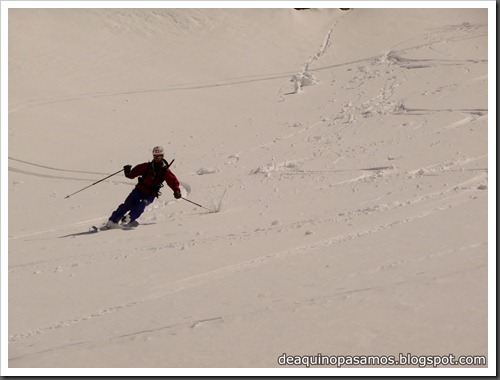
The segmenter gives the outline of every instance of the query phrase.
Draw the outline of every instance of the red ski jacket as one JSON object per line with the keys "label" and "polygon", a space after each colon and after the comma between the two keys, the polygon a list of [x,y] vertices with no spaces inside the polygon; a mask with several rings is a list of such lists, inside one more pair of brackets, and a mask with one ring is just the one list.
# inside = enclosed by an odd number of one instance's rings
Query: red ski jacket
{"label": "red ski jacket", "polygon": [[179,182],[175,175],[170,170],[166,161],[164,159],[160,167],[156,166],[153,162],[145,162],[134,167],[125,177],[132,179],[139,177],[138,184],[135,186],[142,192],[157,197],[161,194],[159,190],[163,185],[164,180],[170,188],[175,192],[180,191]]}

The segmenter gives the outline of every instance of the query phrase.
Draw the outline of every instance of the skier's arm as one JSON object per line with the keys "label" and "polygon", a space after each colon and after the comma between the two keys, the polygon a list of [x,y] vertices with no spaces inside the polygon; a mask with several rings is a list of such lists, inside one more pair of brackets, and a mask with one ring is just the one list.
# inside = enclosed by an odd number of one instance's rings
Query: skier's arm
{"label": "skier's arm", "polygon": [[167,169],[164,179],[167,183],[167,185],[175,192],[173,193],[177,192],[180,193],[180,186],[179,182],[177,178],[170,170],[171,169]]}
{"label": "skier's arm", "polygon": [[144,173],[146,169],[147,163],[143,163],[136,166],[129,171],[128,172],[125,172],[125,176],[130,179],[133,179],[143,174]]}

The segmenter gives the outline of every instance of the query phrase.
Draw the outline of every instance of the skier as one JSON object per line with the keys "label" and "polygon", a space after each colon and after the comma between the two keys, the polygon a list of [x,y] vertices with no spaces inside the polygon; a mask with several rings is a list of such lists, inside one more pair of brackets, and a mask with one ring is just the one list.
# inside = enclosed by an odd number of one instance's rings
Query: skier
{"label": "skier", "polygon": [[123,222],[125,227],[135,227],[139,224],[136,219],[142,214],[147,206],[153,202],[155,197],[161,196],[160,188],[162,187],[165,180],[167,184],[174,192],[173,194],[176,199],[182,198],[178,180],[168,167],[168,163],[164,158],[164,151],[161,146],[157,146],[152,149],[153,159],[151,162],[146,162],[138,165],[133,168],[130,164],[123,167],[125,176],[131,179],[138,177],[138,182],[136,186],[121,205],[112,213],[106,225],[107,228],[120,228],[120,222]]}

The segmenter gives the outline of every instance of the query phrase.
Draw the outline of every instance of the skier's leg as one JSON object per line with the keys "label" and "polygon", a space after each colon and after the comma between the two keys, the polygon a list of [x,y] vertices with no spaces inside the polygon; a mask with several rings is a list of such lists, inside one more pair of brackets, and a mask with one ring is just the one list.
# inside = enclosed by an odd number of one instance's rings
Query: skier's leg
{"label": "skier's leg", "polygon": [[135,204],[130,210],[130,223],[135,221],[144,211],[146,207],[154,201],[154,197],[150,195],[143,195],[141,201]]}
{"label": "skier's leg", "polygon": [[141,194],[138,189],[134,189],[128,196],[124,202],[124,203],[119,206],[111,215],[109,219],[110,220],[116,223],[118,223],[128,211],[130,211],[135,205],[140,204],[141,200]]}

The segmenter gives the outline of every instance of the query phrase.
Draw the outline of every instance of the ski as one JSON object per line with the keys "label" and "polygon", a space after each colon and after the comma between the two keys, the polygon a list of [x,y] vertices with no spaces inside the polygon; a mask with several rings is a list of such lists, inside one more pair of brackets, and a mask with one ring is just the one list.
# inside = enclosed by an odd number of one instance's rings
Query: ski
{"label": "ski", "polygon": [[98,227],[94,225],[92,226],[91,227],[91,232],[96,232],[111,230],[117,229],[126,230],[132,230],[136,228],[132,226],[118,225],[114,228],[110,228],[105,225]]}
{"label": "ski", "polygon": [[94,234],[99,232],[113,229],[128,230],[132,230],[136,228],[137,227],[128,226],[124,226],[120,225],[120,226],[116,228],[110,228],[105,226],[107,225],[103,225],[99,227],[94,225],[92,225],[87,232],[82,232],[74,233],[62,236],[60,238],[74,237],[79,236]]}

